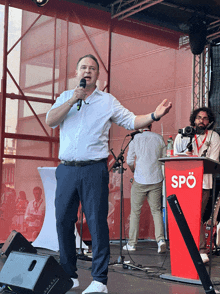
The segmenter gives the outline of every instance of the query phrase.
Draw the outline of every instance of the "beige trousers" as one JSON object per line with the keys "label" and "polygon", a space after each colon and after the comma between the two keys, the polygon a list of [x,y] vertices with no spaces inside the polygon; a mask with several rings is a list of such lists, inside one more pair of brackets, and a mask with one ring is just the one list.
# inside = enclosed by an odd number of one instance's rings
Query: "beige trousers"
{"label": "beige trousers", "polygon": [[140,219],[141,209],[145,200],[147,199],[150,207],[154,222],[155,229],[155,233],[156,241],[159,242],[159,240],[164,239],[164,230],[162,212],[161,204],[162,190],[162,182],[156,184],[148,185],[140,184],[134,181],[132,185],[131,192],[131,212],[130,219],[129,240],[129,244],[133,246],[137,244],[139,233],[139,223]]}

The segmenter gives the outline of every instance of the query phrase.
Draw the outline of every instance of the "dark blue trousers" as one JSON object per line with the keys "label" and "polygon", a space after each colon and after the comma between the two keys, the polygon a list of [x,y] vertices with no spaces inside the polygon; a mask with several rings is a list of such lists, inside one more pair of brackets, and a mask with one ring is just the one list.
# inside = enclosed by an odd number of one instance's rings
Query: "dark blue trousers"
{"label": "dark blue trousers", "polygon": [[108,210],[108,190],[109,176],[106,162],[98,162],[91,165],[87,165],[82,167],[59,165],[56,170],[57,185],[55,202],[56,220],[60,254],[60,262],[65,271],[73,278],[77,278],[76,255],[75,232],[75,224],[77,220],[77,215],[80,199],[83,209],[92,239],[92,252],[93,256],[92,263],[92,275],[94,280],[107,284],[107,280],[108,266],[110,254],[109,241],[109,231],[107,222]]}

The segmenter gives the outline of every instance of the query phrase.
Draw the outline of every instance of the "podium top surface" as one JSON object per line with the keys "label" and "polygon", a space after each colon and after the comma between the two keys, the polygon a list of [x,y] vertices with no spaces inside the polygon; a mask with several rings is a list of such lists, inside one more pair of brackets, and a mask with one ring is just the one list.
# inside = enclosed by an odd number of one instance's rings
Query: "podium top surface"
{"label": "podium top surface", "polygon": [[168,157],[157,159],[160,161],[164,163],[170,161],[168,162],[175,161],[202,161],[204,166],[204,174],[216,174],[220,173],[220,164],[218,161],[205,157],[186,156],[170,156],[172,157]]}

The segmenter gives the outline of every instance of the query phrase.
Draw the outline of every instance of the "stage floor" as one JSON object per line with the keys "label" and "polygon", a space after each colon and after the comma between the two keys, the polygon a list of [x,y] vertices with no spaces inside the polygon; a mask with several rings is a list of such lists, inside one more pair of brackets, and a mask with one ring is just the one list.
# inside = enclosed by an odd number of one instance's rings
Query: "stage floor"
{"label": "stage floor", "polygon": [[[109,268],[108,283],[108,288],[109,294],[130,294],[136,293],[143,294],[141,293],[172,294],[199,294],[206,293],[202,285],[197,285],[188,283],[184,283],[167,280],[160,277],[162,274],[168,275],[171,273],[170,268],[170,255],[168,249],[166,253],[160,254],[157,253],[157,244],[153,241],[140,241],[137,246],[137,250],[128,254],[127,251],[122,250],[122,255],[124,258],[125,262],[135,263],[138,266],[143,270],[131,269],[124,269],[122,264],[117,264],[118,258],[121,258],[120,250],[120,246],[119,242],[111,242],[111,256]],[[92,262],[89,260],[78,259],[78,270],[80,286],[78,288],[69,290],[67,294],[81,294],[84,289],[89,285],[92,280],[91,273],[91,268]],[[211,270],[211,280],[214,286],[215,293],[220,293],[220,255],[212,255]],[[59,253],[38,247],[38,254],[54,256],[57,261],[59,261]],[[209,263],[207,263],[206,268],[208,273],[210,272]],[[0,267],[3,267],[3,260],[1,260]]]}

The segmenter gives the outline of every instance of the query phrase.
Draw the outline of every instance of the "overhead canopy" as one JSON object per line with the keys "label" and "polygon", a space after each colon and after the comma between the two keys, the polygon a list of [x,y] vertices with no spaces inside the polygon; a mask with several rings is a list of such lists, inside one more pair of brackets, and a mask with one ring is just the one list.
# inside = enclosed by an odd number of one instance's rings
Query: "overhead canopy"
{"label": "overhead canopy", "polygon": [[207,41],[217,43],[220,41],[220,0],[142,0],[120,0],[116,1],[108,0],[103,1],[99,0],[78,1],[70,0],[65,0],[67,1],[93,7],[111,12],[112,18],[124,19],[128,17],[150,23],[188,34],[189,32],[190,25],[198,20],[199,22],[202,21],[207,25]]}

